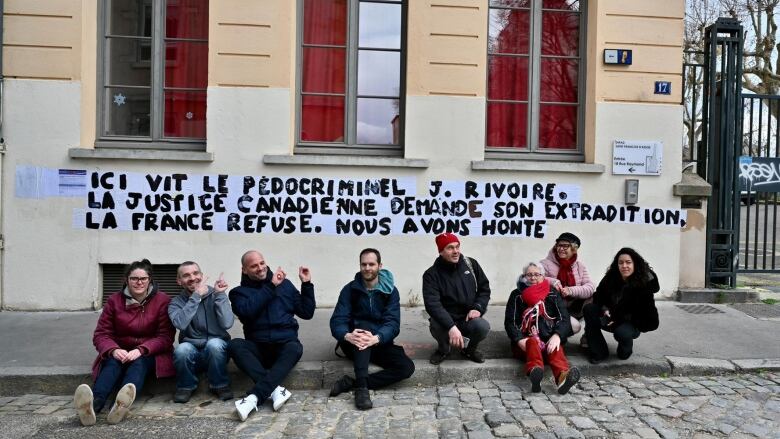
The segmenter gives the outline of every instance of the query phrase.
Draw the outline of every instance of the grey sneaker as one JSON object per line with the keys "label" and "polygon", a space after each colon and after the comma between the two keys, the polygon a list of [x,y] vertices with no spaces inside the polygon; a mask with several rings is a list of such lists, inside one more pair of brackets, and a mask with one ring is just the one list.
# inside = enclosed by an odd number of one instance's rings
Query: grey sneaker
{"label": "grey sneaker", "polygon": [[193,393],[193,390],[185,389],[176,389],[173,399],[174,403],[187,403],[190,399]]}

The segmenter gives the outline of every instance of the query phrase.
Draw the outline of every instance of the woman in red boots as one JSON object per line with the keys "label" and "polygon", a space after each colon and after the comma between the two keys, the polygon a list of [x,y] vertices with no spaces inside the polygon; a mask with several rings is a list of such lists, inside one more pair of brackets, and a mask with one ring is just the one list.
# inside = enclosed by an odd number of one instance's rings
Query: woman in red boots
{"label": "woman in red boots", "polygon": [[516,358],[526,357],[526,372],[532,384],[531,392],[540,392],[545,360],[552,370],[559,394],[565,394],[576,384],[580,377],[579,369],[570,366],[563,350],[563,345],[566,339],[571,333],[570,317],[563,299],[557,291],[551,288],[549,282],[544,276],[544,269],[541,263],[531,262],[524,267],[522,276],[518,281],[517,288],[510,294],[505,313],[505,329],[510,339],[513,353]]}

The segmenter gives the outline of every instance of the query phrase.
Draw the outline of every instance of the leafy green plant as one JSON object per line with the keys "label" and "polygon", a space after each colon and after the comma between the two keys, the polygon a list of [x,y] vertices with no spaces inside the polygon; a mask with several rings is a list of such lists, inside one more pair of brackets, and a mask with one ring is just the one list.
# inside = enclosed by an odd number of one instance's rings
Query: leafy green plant
{"label": "leafy green plant", "polygon": [[780,300],[772,298],[765,298],[760,301],[766,304],[773,305],[779,303],[780,303]]}

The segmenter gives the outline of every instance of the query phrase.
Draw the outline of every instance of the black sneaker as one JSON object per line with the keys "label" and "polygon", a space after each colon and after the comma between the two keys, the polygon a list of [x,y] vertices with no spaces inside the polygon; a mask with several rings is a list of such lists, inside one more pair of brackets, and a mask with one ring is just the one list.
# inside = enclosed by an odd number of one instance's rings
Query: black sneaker
{"label": "black sneaker", "polygon": [[528,376],[532,385],[531,392],[536,393],[541,392],[541,382],[543,378],[543,369],[540,367],[533,367]]}
{"label": "black sneaker", "polygon": [[443,353],[437,350],[430,356],[429,360],[431,364],[436,365],[437,365],[443,362],[449,355],[449,353]]}
{"label": "black sneaker", "polygon": [[173,397],[173,401],[176,403],[187,403],[190,399],[193,393],[193,390],[183,389],[176,389],[176,391]]}
{"label": "black sneaker", "polygon": [[570,370],[562,372],[557,385],[558,389],[558,393],[562,395],[566,394],[580,379],[580,372],[576,367],[572,367]]}
{"label": "black sneaker", "polygon": [[334,383],[330,391],[330,396],[334,397],[342,393],[347,392],[353,389],[355,382],[353,378],[347,375],[345,375]]}
{"label": "black sneaker", "polygon": [[475,349],[470,351],[469,350],[465,350],[461,351],[462,355],[472,361],[478,363],[484,363],[485,359],[484,360],[484,356],[481,351]]}
{"label": "black sneaker", "polygon": [[372,408],[373,404],[370,398],[369,390],[366,388],[356,388],[354,391],[355,405],[357,409],[362,410],[368,410]]}
{"label": "black sneaker", "polygon": [[233,399],[234,395],[232,391],[229,386],[224,386],[226,387],[215,388],[217,389],[212,389],[212,391],[218,398],[219,399],[223,401],[227,401]]}

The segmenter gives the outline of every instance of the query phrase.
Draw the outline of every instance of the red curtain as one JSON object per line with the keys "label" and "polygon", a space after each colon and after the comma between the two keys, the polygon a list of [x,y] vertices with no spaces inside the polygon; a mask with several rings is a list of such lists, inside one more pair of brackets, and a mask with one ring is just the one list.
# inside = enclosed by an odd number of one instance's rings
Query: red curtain
{"label": "red curtain", "polygon": [[487,115],[487,146],[522,148],[527,148],[529,66],[530,10],[518,10],[492,9],[491,14],[491,26],[492,38],[488,63],[488,100],[509,100],[522,102],[493,102],[488,104]]}
{"label": "red curtain", "polygon": [[[348,16],[347,0],[304,0],[304,23],[301,113],[301,130],[300,137],[302,141],[344,142],[347,53],[346,45]],[[317,94],[328,93],[337,96],[325,96]]]}
{"label": "red curtain", "polygon": [[[529,83],[529,67],[528,52],[530,33],[529,11],[525,9],[491,9],[491,36],[488,72],[488,101],[504,100],[516,102],[489,102],[487,110],[487,145],[496,147],[527,148]],[[576,149],[577,143],[578,88],[579,14],[565,11],[578,10],[578,4],[569,0],[544,0],[544,8],[565,9],[560,11],[543,11],[542,18],[541,64],[540,81],[539,135],[538,148]]]}
{"label": "red curtain", "polygon": [[[206,95],[208,66],[208,0],[166,0],[165,82],[164,101],[164,137],[170,137],[206,139]],[[196,90],[174,90],[170,88],[184,88]]]}

